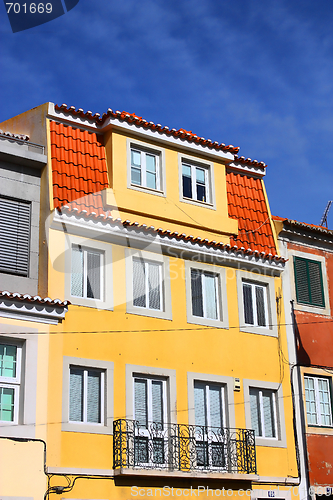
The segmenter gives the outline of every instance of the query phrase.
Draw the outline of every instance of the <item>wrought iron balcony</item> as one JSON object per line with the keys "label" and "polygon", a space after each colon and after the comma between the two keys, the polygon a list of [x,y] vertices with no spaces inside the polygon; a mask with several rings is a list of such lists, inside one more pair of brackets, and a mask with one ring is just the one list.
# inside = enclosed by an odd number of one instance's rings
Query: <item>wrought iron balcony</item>
{"label": "wrought iron balcony", "polygon": [[164,424],[152,422],[145,426],[140,425],[138,421],[120,419],[114,421],[113,438],[113,469],[154,469],[187,472],[195,471],[225,473],[250,474],[256,474],[256,461],[255,438],[253,430],[210,427],[180,424]]}

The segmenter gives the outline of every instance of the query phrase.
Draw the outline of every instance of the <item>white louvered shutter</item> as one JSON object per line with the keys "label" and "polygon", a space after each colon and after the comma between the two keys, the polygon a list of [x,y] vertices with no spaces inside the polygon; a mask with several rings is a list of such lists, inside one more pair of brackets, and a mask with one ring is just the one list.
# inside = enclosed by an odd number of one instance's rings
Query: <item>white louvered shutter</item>
{"label": "white louvered shutter", "polygon": [[206,409],[205,384],[199,382],[195,382],[194,387],[194,393],[195,415],[195,425],[200,426],[207,426]]}
{"label": "white louvered shutter", "polygon": [[84,370],[82,369],[71,367],[70,370],[70,377],[69,400],[69,421],[82,422],[83,420],[83,386]]}
{"label": "white louvered shutter", "polygon": [[161,381],[157,381],[153,380],[152,383],[152,416],[153,422],[158,423],[163,425],[163,382]]}
{"label": "white louvered shutter", "polygon": [[260,422],[260,410],[259,395],[259,391],[256,389],[250,389],[250,396],[251,418],[251,424],[252,428],[255,432],[256,437],[257,436],[261,436],[262,434]]}
{"label": "white louvered shutter", "polygon": [[206,307],[205,316],[210,319],[218,319],[217,298],[217,277],[213,275],[209,274],[204,274],[202,275],[204,286]]}
{"label": "white louvered shutter", "polygon": [[273,407],[274,403],[274,397],[272,391],[268,391],[262,390],[262,396],[263,414],[264,422],[265,438],[271,438],[276,437],[276,434],[274,418],[274,411]]}
{"label": "white louvered shutter", "polygon": [[90,298],[101,299],[101,254],[95,252],[87,251],[87,297]]}
{"label": "white louvered shutter", "polygon": [[87,376],[87,422],[96,423],[101,423],[101,373],[99,372],[89,370]]}
{"label": "white louvered shutter", "polygon": [[210,413],[210,427],[216,427],[221,428],[223,427],[222,416],[222,408],[221,387],[217,386],[210,385],[209,387]]}
{"label": "white louvered shutter", "polygon": [[145,276],[145,265],[143,261],[137,259],[133,259],[133,305],[139,307],[146,307],[146,297]]}
{"label": "white louvered shutter", "polygon": [[322,284],[322,279],[321,262],[316,262],[308,261],[308,266],[310,286],[311,302],[314,305],[323,306],[325,305]]}
{"label": "white louvered shutter", "polygon": [[147,401],[147,381],[143,379],[134,379],[134,396],[135,416],[134,414],[135,419],[141,427],[148,428]]}
{"label": "white louvered shutter", "polygon": [[149,303],[149,309],[160,310],[161,308],[161,292],[160,294],[161,286],[161,265],[153,263],[148,263],[148,283],[149,291],[148,289]]}
{"label": "white louvered shutter", "polygon": [[31,209],[30,203],[0,197],[0,271],[16,274],[24,276],[28,276],[29,272],[30,229]]}
{"label": "white louvered shutter", "polygon": [[71,264],[71,295],[78,297],[83,297],[83,252],[81,248],[77,247],[72,247]]}

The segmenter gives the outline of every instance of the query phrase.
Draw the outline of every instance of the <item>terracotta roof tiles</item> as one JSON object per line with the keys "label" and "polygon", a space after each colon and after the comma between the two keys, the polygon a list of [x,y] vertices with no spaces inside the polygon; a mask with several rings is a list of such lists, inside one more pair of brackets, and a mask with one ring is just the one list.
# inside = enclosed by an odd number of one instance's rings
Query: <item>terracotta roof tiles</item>
{"label": "terracotta roof tiles", "polygon": [[72,303],[66,300],[62,302],[60,299],[42,298],[39,296],[32,296],[28,294],[23,294],[6,291],[0,291],[0,298],[15,300],[19,300],[21,302],[34,303],[53,306],[60,307],[66,307]]}

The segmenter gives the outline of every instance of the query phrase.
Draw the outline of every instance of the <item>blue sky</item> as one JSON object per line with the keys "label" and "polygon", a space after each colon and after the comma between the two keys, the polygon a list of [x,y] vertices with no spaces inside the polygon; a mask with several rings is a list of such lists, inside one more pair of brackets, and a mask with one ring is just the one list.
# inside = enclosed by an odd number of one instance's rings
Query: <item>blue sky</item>
{"label": "blue sky", "polygon": [[[47,101],[66,104],[101,113],[109,108],[134,113],[156,123],[192,131],[201,136],[240,147],[240,155],[268,163],[265,182],[273,214],[318,224],[328,200],[333,199],[333,161],[331,152],[333,127],[333,5],[330,0],[179,0],[104,0],[96,1],[80,0],[77,6],[66,14],[44,25],[13,34],[3,4],[0,5],[1,81],[1,121]],[[333,230],[333,207],[329,217],[329,227]]]}

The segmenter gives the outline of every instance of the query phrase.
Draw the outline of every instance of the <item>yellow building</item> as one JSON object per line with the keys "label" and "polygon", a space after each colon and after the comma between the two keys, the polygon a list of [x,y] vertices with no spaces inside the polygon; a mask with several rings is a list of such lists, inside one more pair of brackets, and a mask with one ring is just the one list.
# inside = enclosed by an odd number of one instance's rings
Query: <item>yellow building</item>
{"label": "yellow building", "polygon": [[48,361],[47,408],[45,419],[47,498],[100,499],[126,499],[175,496],[247,496],[253,499],[272,498],[289,499],[297,495],[298,476],[293,427],[293,416],[281,282],[285,262],[278,254],[276,237],[263,182],[266,164],[237,156],[238,148],[203,139],[182,129],[177,131],[146,121],[132,114],[109,111],[102,116],[48,103],[2,124],[2,128],[30,135],[32,142],[46,141],[47,164],[41,175],[41,223],[43,235],[39,251],[40,287],[44,295],[72,303],[63,321],[44,330],[47,343],[37,354]]}

